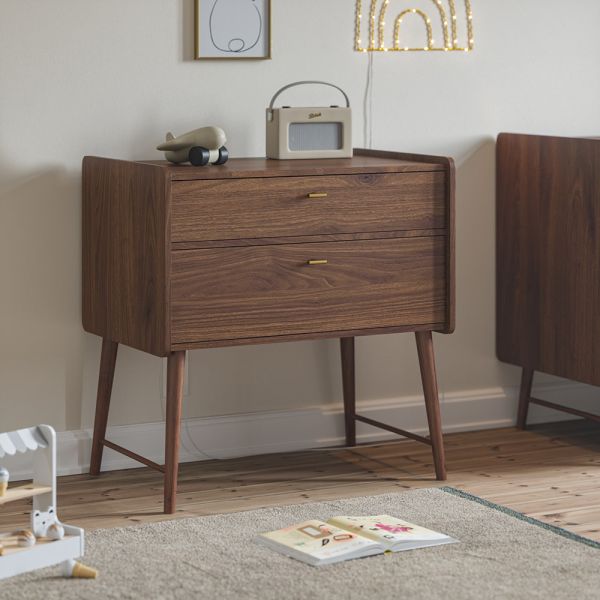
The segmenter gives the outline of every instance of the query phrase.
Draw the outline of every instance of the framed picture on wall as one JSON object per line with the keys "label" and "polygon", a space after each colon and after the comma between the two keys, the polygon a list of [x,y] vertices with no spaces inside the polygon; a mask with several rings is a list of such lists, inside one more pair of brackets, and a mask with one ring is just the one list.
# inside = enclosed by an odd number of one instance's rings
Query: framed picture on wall
{"label": "framed picture on wall", "polygon": [[209,59],[271,59],[271,0],[195,0],[195,56],[196,60]]}

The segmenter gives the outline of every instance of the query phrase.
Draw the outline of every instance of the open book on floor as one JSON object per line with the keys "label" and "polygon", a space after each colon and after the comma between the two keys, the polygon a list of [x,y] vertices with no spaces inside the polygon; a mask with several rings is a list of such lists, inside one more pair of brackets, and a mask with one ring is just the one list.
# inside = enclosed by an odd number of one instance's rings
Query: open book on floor
{"label": "open book on floor", "polygon": [[314,566],[325,565],[352,559],[365,557],[388,552],[396,552],[458,542],[451,537],[387,515],[364,516],[343,516],[333,517],[326,522],[313,520],[275,531],[261,534],[257,539],[258,542],[278,552]]}

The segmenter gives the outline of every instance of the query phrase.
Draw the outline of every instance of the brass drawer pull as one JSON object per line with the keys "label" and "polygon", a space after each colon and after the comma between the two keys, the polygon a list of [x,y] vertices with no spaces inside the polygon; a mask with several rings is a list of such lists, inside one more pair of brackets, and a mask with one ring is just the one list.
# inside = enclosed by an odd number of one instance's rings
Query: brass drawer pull
{"label": "brass drawer pull", "polygon": [[324,259],[320,259],[316,260],[308,260],[307,263],[309,265],[324,265],[328,264],[328,260]]}
{"label": "brass drawer pull", "polygon": [[324,198],[328,197],[328,193],[323,192],[321,193],[309,193],[308,196],[309,199],[313,199]]}

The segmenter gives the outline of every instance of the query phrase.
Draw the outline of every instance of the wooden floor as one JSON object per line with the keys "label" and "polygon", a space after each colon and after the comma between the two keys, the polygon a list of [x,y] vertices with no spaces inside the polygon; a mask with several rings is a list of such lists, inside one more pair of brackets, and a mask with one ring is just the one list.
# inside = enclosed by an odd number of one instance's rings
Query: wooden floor
{"label": "wooden floor", "polygon": [[[146,468],[108,473],[95,479],[83,475],[60,478],[58,503],[61,520],[88,528],[123,526],[179,517],[239,511],[271,506],[333,499],[398,491],[410,488],[444,485],[434,481],[430,449],[411,440],[348,449],[340,448],[187,464],[181,466],[178,514],[173,517],[162,515],[162,476]],[[600,426],[582,421],[575,422],[539,427],[527,432],[506,429],[446,435],[446,443],[449,478],[447,484],[591,538],[600,540]],[[0,529],[26,525],[27,503],[6,505],[0,513]]]}

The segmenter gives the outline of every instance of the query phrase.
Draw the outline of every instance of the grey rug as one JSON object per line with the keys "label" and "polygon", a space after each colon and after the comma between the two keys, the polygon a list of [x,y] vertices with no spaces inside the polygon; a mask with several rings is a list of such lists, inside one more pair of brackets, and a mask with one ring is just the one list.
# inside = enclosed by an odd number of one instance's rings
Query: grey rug
{"label": "grey rug", "polygon": [[[223,600],[232,599],[282,600],[307,599],[349,600],[424,599],[574,599],[598,599],[600,594],[600,544],[524,517],[512,511],[450,488],[418,490],[338,501],[287,506],[232,514],[171,521],[137,527],[89,532],[86,563],[100,569],[100,578],[94,581],[65,580],[56,576],[56,568],[0,582],[0,599],[7,600],[181,599]],[[311,518],[325,519],[338,514],[386,514],[403,518],[458,538],[462,543],[357,560],[326,567],[315,568],[282,556],[251,541],[258,532],[276,529]]]}

